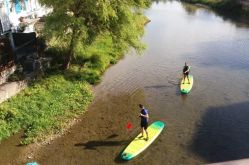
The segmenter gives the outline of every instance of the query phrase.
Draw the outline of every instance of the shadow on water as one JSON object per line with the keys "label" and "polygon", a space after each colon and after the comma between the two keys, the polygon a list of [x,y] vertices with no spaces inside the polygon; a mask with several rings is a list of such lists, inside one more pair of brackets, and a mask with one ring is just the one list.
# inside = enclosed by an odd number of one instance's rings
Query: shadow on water
{"label": "shadow on water", "polygon": [[107,139],[110,139],[118,137],[118,134],[113,134],[109,136],[108,135]]}
{"label": "shadow on water", "polygon": [[181,96],[182,101],[184,104],[187,99],[188,95],[189,94],[183,94],[180,92],[179,92]]}
{"label": "shadow on water", "polygon": [[211,163],[238,159],[249,158],[249,102],[240,103],[226,106],[218,107],[212,107],[207,110],[198,126],[190,149]]}
{"label": "shadow on water", "polygon": [[145,89],[152,89],[150,88],[155,89],[159,89],[172,87],[169,85],[154,85],[152,86],[145,86]]}
{"label": "shadow on water", "polygon": [[83,146],[85,150],[86,149],[91,150],[96,150],[98,146],[99,147],[107,147],[118,146],[123,145],[127,143],[127,141],[89,141],[85,143],[78,143],[73,146],[79,147]]}

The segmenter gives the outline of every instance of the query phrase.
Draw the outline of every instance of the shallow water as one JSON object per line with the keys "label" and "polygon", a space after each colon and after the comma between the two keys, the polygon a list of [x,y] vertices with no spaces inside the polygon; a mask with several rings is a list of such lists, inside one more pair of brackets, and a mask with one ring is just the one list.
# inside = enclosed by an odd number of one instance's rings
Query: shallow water
{"label": "shallow water", "polygon": [[[199,164],[245,158],[249,158],[249,37],[249,26],[245,24],[231,21],[216,14],[210,10],[174,1],[166,1],[153,4],[146,14],[151,21],[146,27],[146,32],[143,38],[148,47],[141,56],[131,52],[117,64],[109,68],[103,77],[103,81],[95,88],[95,101],[90,107],[88,112],[82,117],[82,122],[73,127],[69,133],[58,139],[51,144],[38,150],[32,160],[42,164],[116,164],[120,163],[131,164],[165,164],[174,165]],[[123,162],[118,155],[139,131],[138,104],[143,103],[149,110],[151,122],[158,120],[166,122],[166,128],[154,143],[145,151],[133,160],[128,162]],[[186,60],[191,67],[191,73],[194,77],[194,85],[189,95],[181,95],[179,91],[179,84],[181,76],[181,70]],[[17,139],[13,137],[1,144],[0,152],[9,151],[18,155],[12,157],[21,157],[21,147],[15,146]],[[128,121],[134,125],[132,130],[127,132],[125,125]],[[8,164],[9,156],[0,159],[0,163]],[[12,164],[18,164],[18,159],[13,159]]]}

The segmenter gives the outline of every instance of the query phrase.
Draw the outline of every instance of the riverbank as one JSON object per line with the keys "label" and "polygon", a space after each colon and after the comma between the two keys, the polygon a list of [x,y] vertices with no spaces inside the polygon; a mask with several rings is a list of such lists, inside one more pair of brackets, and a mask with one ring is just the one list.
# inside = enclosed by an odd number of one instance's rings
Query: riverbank
{"label": "riverbank", "polygon": [[[50,69],[42,79],[33,81],[29,83],[29,87],[16,96],[12,98],[0,105],[0,141],[9,137],[18,132],[22,131],[23,133],[20,144],[28,144],[36,142],[43,142],[64,132],[72,122],[85,112],[93,99],[93,95],[91,90],[92,86],[100,82],[102,74],[111,65],[117,63],[129,49],[129,41],[124,41],[121,43],[115,43],[109,33],[102,33],[101,35],[97,36],[92,44],[82,49],[77,50],[77,54],[85,54],[81,55],[75,56],[69,69],[64,71],[60,70],[62,64],[65,59],[67,51],[59,49],[56,45],[60,45],[60,41],[54,40],[48,44],[49,48],[46,50],[45,54],[53,59]],[[134,16],[135,21],[133,31],[130,31],[137,33],[132,36],[137,38],[143,34],[144,23],[148,20],[141,14]],[[131,34],[128,31],[124,36]]]}
{"label": "riverbank", "polygon": [[[116,63],[122,56],[118,56],[114,57],[110,56],[103,56],[92,55],[87,61],[84,68],[76,63],[69,68],[71,69],[64,71],[60,71],[58,68],[57,63],[52,65],[55,66],[41,80],[37,80],[33,82],[29,82],[29,87],[17,95],[0,105],[0,140],[5,139],[14,134],[22,130],[23,134],[20,143],[23,144],[28,144],[36,142],[42,142],[51,140],[56,136],[67,130],[71,123],[86,111],[88,106],[93,101],[93,96],[91,86],[100,82],[101,76],[110,64]],[[98,50],[92,47],[88,52],[90,55],[92,51],[101,51],[105,53],[103,49]],[[102,42],[96,44],[94,47],[104,46]],[[108,43],[108,39],[106,37],[103,42]],[[110,50],[108,46],[105,50]],[[51,53],[51,49],[47,52]],[[52,55],[56,58],[56,54]]]}
{"label": "riverbank", "polygon": [[16,96],[1,104],[0,109],[1,116],[0,121],[1,121],[0,130],[0,139],[2,140],[21,130],[24,132],[23,137],[24,137],[20,144],[27,144],[35,142],[42,141],[48,137],[50,137],[59,132],[61,132],[67,128],[70,119],[75,118],[84,113],[86,109],[92,100],[92,93],[89,86],[87,82],[73,81],[69,81],[62,75],[56,74],[58,75],[52,75],[42,80],[36,82],[30,85],[30,87],[26,89]]}
{"label": "riverbank", "polygon": [[181,1],[193,4],[200,5],[204,5],[209,7],[220,13],[223,13],[232,17],[236,17],[237,18],[243,16],[248,18],[249,16],[249,10],[245,9],[248,7],[244,7],[239,1],[235,0],[181,0]]}

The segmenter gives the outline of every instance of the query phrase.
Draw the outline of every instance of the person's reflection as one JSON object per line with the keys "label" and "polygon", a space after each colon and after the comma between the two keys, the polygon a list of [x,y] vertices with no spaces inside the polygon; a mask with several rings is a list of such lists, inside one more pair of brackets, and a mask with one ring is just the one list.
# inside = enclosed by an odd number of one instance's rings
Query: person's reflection
{"label": "person's reflection", "polygon": [[187,98],[187,95],[185,94],[181,94],[181,98],[183,102],[184,104]]}

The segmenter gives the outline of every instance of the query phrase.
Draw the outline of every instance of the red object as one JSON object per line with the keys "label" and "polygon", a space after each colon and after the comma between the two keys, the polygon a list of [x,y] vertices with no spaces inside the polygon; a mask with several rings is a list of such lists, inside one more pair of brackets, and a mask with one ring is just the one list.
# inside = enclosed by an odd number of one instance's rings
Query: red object
{"label": "red object", "polygon": [[131,129],[132,127],[132,125],[129,121],[126,125],[127,130],[128,129]]}

